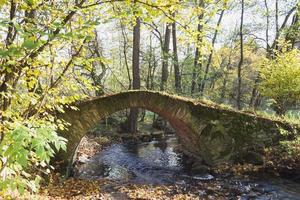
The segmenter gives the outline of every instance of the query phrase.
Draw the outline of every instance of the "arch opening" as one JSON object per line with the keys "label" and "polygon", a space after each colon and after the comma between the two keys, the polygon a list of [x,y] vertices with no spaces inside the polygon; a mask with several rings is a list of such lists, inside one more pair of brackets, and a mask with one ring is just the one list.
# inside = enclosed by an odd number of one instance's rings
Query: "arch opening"
{"label": "arch opening", "polygon": [[[177,137],[180,144],[190,143],[189,138],[185,136],[187,131],[191,129],[181,121],[177,119],[170,118],[166,118],[164,113],[162,117],[159,113],[154,112],[151,110],[147,110],[143,108],[134,107],[139,109],[140,113],[144,110],[148,114],[152,115],[151,117],[155,116],[155,120],[150,124],[145,124],[151,127],[150,132],[154,132],[147,137],[147,134],[142,134],[146,131],[138,125],[138,133],[134,134],[127,132],[126,127],[125,128],[127,122],[128,116],[123,116],[123,119],[112,126],[118,126],[114,128],[112,133],[110,130],[110,134],[117,133],[113,136],[116,136],[124,140],[129,139],[133,139],[139,142],[144,142],[151,139],[156,139],[164,136],[166,132],[170,132]],[[97,135],[95,128],[102,133],[103,129],[103,126],[97,127],[100,123],[109,123],[107,120],[112,116],[121,112],[128,110],[133,107],[129,107],[123,110],[119,110],[111,114],[107,114],[101,118],[98,119],[96,123],[92,123],[95,125],[90,125],[88,130],[85,127],[85,133],[81,135],[81,139],[74,141],[77,143],[71,142],[73,147],[75,143],[77,148],[75,148],[71,159],[69,168],[71,174],[74,162],[78,157],[77,152],[81,142],[83,138],[85,138],[87,134],[92,134]],[[139,122],[137,123],[140,125],[143,123]],[[141,116],[140,115],[138,121],[139,121]],[[93,122],[95,118],[94,117]]]}
{"label": "arch opening", "polygon": [[[177,157],[183,156],[180,140],[177,135],[176,132],[169,123],[169,122],[151,111],[139,109],[138,128],[138,132],[134,134],[129,133],[124,125],[126,124],[129,112],[125,110],[120,111],[113,114],[100,120],[98,124],[89,131],[82,138],[74,155],[74,162],[72,166],[72,171],[71,175],[81,178],[99,177],[104,176],[104,168],[108,169],[103,163],[99,163],[100,158],[99,157],[108,150],[113,151],[120,151],[120,153],[110,152],[112,154],[112,158],[106,158],[106,162],[113,162],[118,157],[118,162],[125,163],[137,161],[129,155],[142,156],[149,155],[148,162],[155,153],[155,158],[152,157],[153,160],[160,161],[167,165],[176,163],[176,165],[181,165],[183,161]],[[124,147],[132,153],[130,155],[123,151]],[[124,154],[123,156],[127,157],[128,161],[118,154]],[[169,155],[171,158],[166,159]],[[165,161],[169,159],[169,163]]]}

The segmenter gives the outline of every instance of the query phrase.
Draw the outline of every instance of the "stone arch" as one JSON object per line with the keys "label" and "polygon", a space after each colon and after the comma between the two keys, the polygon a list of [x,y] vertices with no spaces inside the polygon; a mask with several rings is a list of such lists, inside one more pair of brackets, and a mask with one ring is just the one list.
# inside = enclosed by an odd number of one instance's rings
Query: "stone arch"
{"label": "stone arch", "polygon": [[158,114],[167,120],[173,127],[176,131],[185,152],[200,160],[204,160],[206,164],[212,165],[229,159],[235,152],[239,148],[243,145],[255,142],[257,138],[263,135],[263,137],[258,139],[263,142],[268,142],[269,138],[273,138],[279,135],[278,127],[284,127],[288,129],[291,127],[281,122],[259,117],[249,114],[222,108],[216,105],[176,96],[169,95],[165,93],[150,91],[128,91],[94,98],[76,104],[78,110],[67,109],[64,114],[58,116],[72,125],[60,135],[68,139],[66,152],[59,152],[57,159],[62,161],[61,169],[68,171],[72,165],[75,156],[76,150],[83,136],[100,121],[99,120],[121,110],[134,107],[146,109]]}
{"label": "stone arch", "polygon": [[86,133],[89,130],[94,127],[102,119],[118,111],[134,107],[146,109],[159,115],[166,119],[176,131],[180,140],[183,145],[186,144],[191,145],[195,140],[194,136],[196,131],[193,125],[194,119],[189,107],[190,102],[184,101],[177,98],[173,98],[169,95],[157,92],[141,91],[129,91],[95,98],[76,104],[79,110],[73,110],[69,109],[62,115],[60,117],[71,124],[67,131],[60,133],[68,140],[66,153],[60,152],[59,156],[69,168],[74,160],[76,150],[82,138]]}

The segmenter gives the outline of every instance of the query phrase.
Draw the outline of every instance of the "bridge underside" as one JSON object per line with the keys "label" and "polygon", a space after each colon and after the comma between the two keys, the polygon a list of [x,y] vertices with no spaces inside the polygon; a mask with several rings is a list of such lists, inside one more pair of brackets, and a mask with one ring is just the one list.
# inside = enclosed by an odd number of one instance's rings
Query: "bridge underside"
{"label": "bridge underside", "polygon": [[59,117],[72,124],[66,131],[60,134],[68,140],[67,151],[58,153],[57,160],[63,161],[62,168],[68,171],[73,163],[77,148],[83,136],[100,121],[99,120],[121,110],[134,107],[146,109],[156,113],[169,121],[175,130],[186,153],[198,160],[212,166],[225,161],[230,161],[231,158],[242,152],[247,147],[260,144],[265,146],[273,144],[279,141],[282,136],[279,129],[284,129],[290,132],[294,131],[292,125],[285,123],[237,111],[226,109],[216,105],[208,104],[202,101],[197,101],[160,92],[146,91],[128,91],[111,95],[103,96],[80,102],[76,105],[80,110],[68,110]]}

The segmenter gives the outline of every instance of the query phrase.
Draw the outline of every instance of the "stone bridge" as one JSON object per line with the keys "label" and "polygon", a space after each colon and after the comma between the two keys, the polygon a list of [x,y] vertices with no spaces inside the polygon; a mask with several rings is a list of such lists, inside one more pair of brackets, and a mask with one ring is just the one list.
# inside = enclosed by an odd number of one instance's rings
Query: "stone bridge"
{"label": "stone bridge", "polygon": [[210,103],[167,94],[165,93],[150,91],[129,91],[93,98],[76,104],[79,110],[74,110],[68,109],[60,117],[72,125],[64,132],[60,134],[68,140],[66,152],[60,152],[57,157],[63,164],[63,169],[70,169],[74,160],[76,154],[76,150],[83,136],[99,122],[99,120],[123,109],[135,107],[142,108],[156,113],[166,119],[176,131],[176,132],[185,152],[198,160],[212,166],[224,161],[228,161],[239,153],[254,145],[269,145],[279,141],[282,136],[279,130],[284,129],[290,132],[294,130],[292,125],[279,121],[257,116],[249,113],[241,112],[226,108]]}

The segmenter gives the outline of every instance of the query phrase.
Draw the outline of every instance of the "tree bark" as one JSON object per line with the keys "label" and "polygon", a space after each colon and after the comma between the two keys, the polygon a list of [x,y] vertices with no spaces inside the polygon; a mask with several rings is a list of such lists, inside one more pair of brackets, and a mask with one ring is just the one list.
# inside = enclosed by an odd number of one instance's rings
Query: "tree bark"
{"label": "tree bark", "polygon": [[172,34],[173,48],[173,52],[174,66],[175,86],[176,92],[180,93],[182,91],[181,82],[181,78],[179,66],[178,57],[177,43],[176,28],[176,24],[174,21],[172,24]]}
{"label": "tree bark", "polygon": [[197,71],[198,67],[199,69],[201,68],[201,64],[199,62],[199,49],[197,46],[195,52],[194,64],[192,76],[191,90],[191,94],[194,94],[196,87],[197,75],[198,75]]}
{"label": "tree bark", "polygon": [[[295,7],[291,8],[285,17],[279,29],[277,24],[276,27],[276,29],[278,29],[276,32],[275,38],[270,48],[269,47],[269,52],[267,52],[268,56],[272,58],[274,58],[274,50],[278,50],[278,42],[279,42],[278,40],[283,30],[286,28],[290,17],[294,12],[297,8],[297,6],[293,6]],[[279,10],[275,11],[278,12],[278,11]],[[277,20],[279,19],[276,19],[276,21]],[[278,23],[277,21],[275,22]],[[278,18],[278,16],[276,17]]]}
{"label": "tree bark", "polygon": [[[135,89],[140,89],[140,68],[139,64],[140,44],[140,20],[137,16],[136,21],[136,23],[134,27],[133,34],[133,50],[132,65],[133,63],[132,70],[132,80],[133,80],[132,84],[132,88]],[[138,108],[132,108],[130,109],[129,122],[129,131],[132,133],[137,133],[137,126],[138,112]]]}
{"label": "tree bark", "polygon": [[148,67],[146,81],[146,89],[150,89],[151,71],[152,73],[152,34],[150,34],[149,43],[149,54],[148,63]]}
{"label": "tree bark", "polygon": [[130,91],[132,83],[132,82],[130,74],[130,70],[127,57],[127,47],[128,41],[123,22],[121,21],[120,23],[122,32],[123,40],[123,50],[124,60],[127,72],[128,79],[129,85],[128,87]]}
{"label": "tree bark", "polygon": [[285,37],[285,40],[290,42],[291,46],[290,48],[293,49],[297,40],[300,36],[299,30],[300,30],[299,16],[300,14],[300,3],[292,19],[291,25],[290,25]]}
{"label": "tree bark", "polygon": [[[198,32],[197,43],[195,51],[194,66],[192,76],[191,90],[191,94],[194,94],[196,88],[197,76],[198,78],[200,71],[201,73],[202,65],[202,61],[199,61],[201,57],[200,49],[199,48],[199,44],[201,44],[203,38],[202,33],[203,29],[203,25],[201,23],[204,17],[204,13],[202,10],[201,14],[198,15],[198,25],[197,30]],[[204,0],[200,0],[199,3],[198,7],[201,9],[204,9]]]}
{"label": "tree bark", "polygon": [[220,14],[217,24],[217,27],[214,33],[214,35],[212,41],[212,49],[209,56],[205,71],[204,77],[200,86],[201,86],[200,89],[200,94],[202,97],[205,89],[205,85],[206,83],[209,70],[212,60],[213,53],[214,49],[214,47],[216,40],[218,32],[218,27],[220,26],[225,10],[223,9]]}
{"label": "tree bark", "polygon": [[267,0],[264,0],[264,2],[266,10],[266,16],[267,14],[266,19],[266,24],[267,22],[266,27],[266,34],[265,32],[266,36],[266,40],[267,46],[266,45],[267,51],[268,53],[269,51],[269,19],[270,17],[269,12],[270,14],[268,5]]}
{"label": "tree bark", "polygon": [[243,36],[243,32],[244,14],[244,0],[242,0],[241,3],[241,10],[240,27],[239,35],[240,37],[240,60],[238,65],[237,80],[238,78],[237,93],[237,97],[236,101],[237,109],[241,110],[242,109],[241,102],[241,91],[242,79],[241,75],[244,58],[244,50],[243,43],[244,45]]}
{"label": "tree bark", "polygon": [[[89,75],[87,76],[90,76],[93,82],[93,85],[97,87],[97,88],[95,92],[96,96],[99,96],[104,94],[103,87],[102,83],[108,68],[104,62],[100,60],[99,62],[94,62],[92,63],[93,67],[91,70]],[[91,43],[89,48],[91,52],[91,57],[99,58],[103,58],[102,48],[100,46],[99,36],[98,35],[97,30],[95,30],[95,38],[93,42]],[[96,72],[96,68],[97,69],[100,64],[102,70],[100,74],[98,75]]]}
{"label": "tree bark", "polygon": [[255,108],[258,106],[259,106],[258,101],[258,100],[260,96],[260,94],[258,90],[258,86],[260,78],[258,74],[256,78],[255,77],[254,86],[252,92],[250,101],[249,106]]}
{"label": "tree bark", "polygon": [[225,98],[226,92],[227,83],[228,79],[227,81],[228,77],[228,73],[226,72],[222,85],[222,88],[220,96],[220,103],[223,103]]}
{"label": "tree bark", "polygon": [[150,84],[150,89],[153,90],[155,89],[154,80],[157,67],[157,60],[155,58],[155,49],[153,49],[153,54],[152,59],[153,65],[151,73]]}
{"label": "tree bark", "polygon": [[232,47],[228,58],[228,62],[226,66],[225,67],[226,70],[222,86],[220,97],[220,103],[223,103],[225,99],[226,93],[226,89],[228,80],[229,72],[228,73],[231,64],[233,63],[231,63],[233,51],[233,47]]}
{"label": "tree bark", "polygon": [[278,0],[276,0],[275,5],[275,19],[276,33],[279,32],[279,28],[278,15],[279,14],[278,7]]}
{"label": "tree bark", "polygon": [[[15,38],[14,29],[13,19],[15,18],[17,6],[16,2],[13,0],[11,0],[10,3],[10,7],[9,16],[10,20],[8,28],[8,30],[5,41],[6,48],[8,49],[10,45],[12,45],[14,38]],[[9,69],[10,68],[12,72],[6,71],[4,77],[4,79],[0,86],[0,92],[2,93],[6,93],[8,90],[8,85],[12,85],[13,81],[13,80],[15,77],[16,67],[11,65],[9,65]],[[0,94],[1,100],[1,107],[2,111],[5,111],[9,106],[11,102],[11,99],[7,97],[6,97],[2,94]],[[6,60],[1,63],[2,64],[8,61]]]}
{"label": "tree bark", "polygon": [[161,84],[160,89],[161,91],[165,90],[167,84],[168,76],[168,61],[169,53],[170,37],[171,33],[170,28],[170,24],[167,24],[166,26],[164,42],[162,50],[162,56],[163,58],[162,63],[162,67]]}

